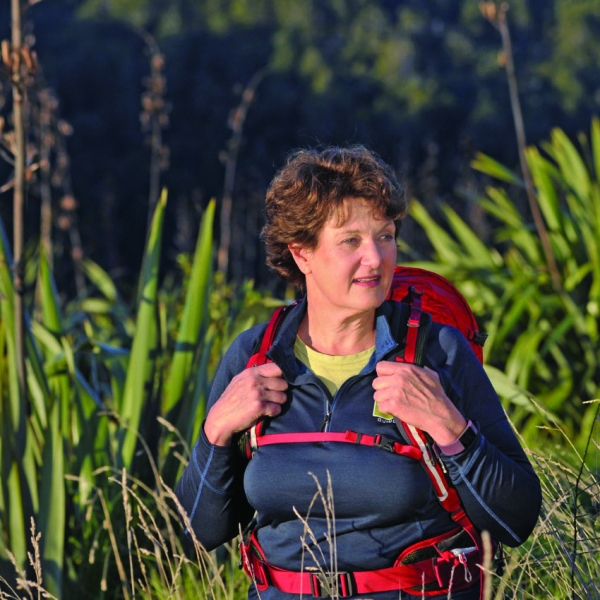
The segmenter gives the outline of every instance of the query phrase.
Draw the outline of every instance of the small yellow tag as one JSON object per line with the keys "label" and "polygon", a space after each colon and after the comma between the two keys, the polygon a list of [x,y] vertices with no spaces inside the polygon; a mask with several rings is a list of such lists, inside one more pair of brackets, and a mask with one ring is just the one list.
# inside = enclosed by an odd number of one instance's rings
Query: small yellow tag
{"label": "small yellow tag", "polygon": [[379,410],[378,405],[376,402],[374,403],[373,416],[376,417],[381,418],[388,421],[392,421],[393,419],[394,418],[392,414],[385,413]]}

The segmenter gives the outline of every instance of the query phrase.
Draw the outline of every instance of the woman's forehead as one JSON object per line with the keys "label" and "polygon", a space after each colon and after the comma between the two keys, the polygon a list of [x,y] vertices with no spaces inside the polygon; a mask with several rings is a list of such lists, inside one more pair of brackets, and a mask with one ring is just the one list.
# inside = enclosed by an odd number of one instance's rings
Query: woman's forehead
{"label": "woman's forehead", "polygon": [[389,220],[384,213],[380,206],[363,198],[352,198],[346,198],[339,204],[333,207],[331,211],[330,216],[326,224],[336,228],[341,228],[356,218],[367,215],[375,220],[387,221]]}

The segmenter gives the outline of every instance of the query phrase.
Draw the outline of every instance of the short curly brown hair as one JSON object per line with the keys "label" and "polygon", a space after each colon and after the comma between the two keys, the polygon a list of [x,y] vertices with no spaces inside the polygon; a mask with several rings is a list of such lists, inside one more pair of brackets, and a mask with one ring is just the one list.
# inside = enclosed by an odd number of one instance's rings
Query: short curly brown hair
{"label": "short curly brown hair", "polygon": [[327,147],[323,149],[303,149],[293,152],[271,182],[266,195],[266,222],[261,233],[266,246],[267,264],[285,281],[303,292],[305,285],[305,276],[298,268],[287,246],[292,243],[311,250],[317,247],[322,229],[331,216],[337,214],[340,225],[346,218],[343,208],[344,199],[361,198],[371,204],[374,213],[395,222],[398,232],[400,220],[405,216],[408,207],[403,188],[392,169],[375,153],[362,146],[346,147]]}

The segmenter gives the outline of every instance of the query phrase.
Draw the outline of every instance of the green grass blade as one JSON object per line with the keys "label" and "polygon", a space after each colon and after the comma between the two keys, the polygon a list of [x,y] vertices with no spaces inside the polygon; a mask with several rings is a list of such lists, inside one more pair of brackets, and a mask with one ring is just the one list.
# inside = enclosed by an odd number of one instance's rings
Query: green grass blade
{"label": "green grass blade", "polygon": [[501,260],[497,252],[482,242],[475,232],[461,219],[455,211],[448,206],[444,206],[443,211],[456,237],[461,243],[466,253],[469,254],[472,267],[478,267],[490,269],[495,269]]}
{"label": "green grass blade", "polygon": [[181,399],[186,385],[189,380],[190,370],[196,350],[209,287],[213,249],[213,227],[215,208],[215,201],[211,200],[203,217],[198,237],[185,303],[165,391],[163,398],[162,414],[167,415]]}
{"label": "green grass blade", "polygon": [[9,461],[6,456],[7,448],[5,443],[9,438],[4,430],[3,435],[3,449],[2,488],[5,510],[3,522],[3,537],[7,538],[7,546],[20,566],[24,567],[27,559],[27,542],[28,534],[26,530],[26,512],[23,500],[24,491],[23,486],[27,486],[23,473],[19,464],[16,460]]}
{"label": "green grass blade", "polygon": [[595,175],[596,181],[600,181],[600,119],[596,116],[592,119],[591,136],[591,143],[594,167],[595,171]]}
{"label": "green grass blade", "polygon": [[[186,454],[194,444],[199,434],[200,427],[205,417],[205,405],[209,382],[209,370],[208,366],[215,335],[215,328],[211,326],[204,337],[201,348],[201,355],[195,370],[195,379],[188,394],[183,397],[179,413],[175,427],[179,434],[174,435],[170,432],[165,436],[164,453],[166,458],[161,474],[167,484],[173,486],[179,478],[183,465],[177,455]],[[179,448],[182,444],[183,448]]]}
{"label": "green grass blade", "polygon": [[486,191],[487,197],[481,197],[478,202],[487,212],[495,217],[500,221],[513,228],[520,228],[524,226],[523,218],[513,202],[504,189],[487,186]]}
{"label": "green grass blade", "polygon": [[538,149],[533,147],[526,150],[526,157],[537,192],[537,200],[549,229],[552,231],[562,231],[562,224],[564,217],[562,213],[556,188],[547,167],[547,161],[541,155]]}
{"label": "green grass blade", "polygon": [[565,132],[559,129],[553,129],[551,142],[554,150],[552,157],[557,163],[560,169],[561,174],[565,182],[578,196],[582,200],[586,199],[589,195],[590,187],[591,183],[587,167],[581,155],[565,133]]}
{"label": "green grass blade", "polygon": [[156,319],[159,263],[160,263],[161,241],[167,195],[164,190],[155,210],[150,228],[139,288],[140,292],[135,331],[122,400],[120,404],[120,414],[122,421],[122,427],[119,433],[120,456],[121,466],[129,467],[133,458],[141,415],[147,396],[154,365],[157,339],[157,324]]}
{"label": "green grass blade", "polygon": [[108,301],[115,302],[118,298],[117,289],[109,275],[98,265],[94,262],[86,258],[81,264],[83,271],[90,281],[102,294]]}
{"label": "green grass blade", "polygon": [[[17,436],[19,431],[24,432],[25,414],[25,407],[19,389],[16,366],[17,365],[16,354],[14,301],[14,285],[12,271],[12,255],[4,227],[0,220],[0,313],[6,326],[7,363],[9,369],[8,376],[9,392],[8,396],[9,402],[3,411],[3,415],[10,415],[13,431]],[[24,447],[23,443],[17,453],[21,453]]]}
{"label": "green grass blade", "polygon": [[60,427],[62,405],[60,401],[55,401],[50,416],[43,456],[43,467],[41,477],[39,519],[39,530],[42,535],[41,539],[42,553],[42,568],[44,579],[44,587],[57,598],[61,597],[63,562],[64,552],[66,515],[66,496],[64,474],[64,461],[65,451],[63,445],[63,437]]}
{"label": "green grass blade", "polygon": [[523,185],[522,180],[506,167],[492,158],[482,153],[477,153],[474,160],[470,163],[472,168],[480,172],[510,184]]}
{"label": "green grass blade", "polygon": [[47,425],[47,412],[46,408],[50,394],[49,383],[44,370],[43,362],[38,349],[34,333],[35,323],[29,321],[26,330],[26,348],[28,360],[27,363],[27,376],[29,395],[33,410],[33,417],[38,421],[41,428],[45,429]]}
{"label": "green grass blade", "polygon": [[32,515],[36,496],[34,485],[36,479],[30,482],[24,471],[25,460],[29,464],[31,454],[26,451],[28,442],[26,421],[27,410],[18,385],[15,330],[14,299],[14,287],[12,271],[13,260],[3,223],[0,219],[0,315],[4,323],[5,329],[7,380],[7,392],[0,397],[0,413],[2,417],[2,436],[0,442],[2,446],[2,460],[0,478],[5,513],[2,524],[2,534],[6,537],[8,546],[20,567],[25,567],[27,559],[27,515]]}
{"label": "green grass blade", "polygon": [[410,214],[424,230],[429,240],[433,246],[441,262],[453,263],[464,259],[464,252],[452,237],[432,219],[423,205],[416,200],[412,199],[410,207]]}
{"label": "green grass blade", "polygon": [[527,392],[507,377],[507,375],[499,369],[488,364],[485,364],[484,368],[498,395],[507,403],[522,407],[528,412],[534,412],[534,408],[531,402],[530,397]]}
{"label": "green grass blade", "polygon": [[93,472],[94,466],[104,466],[112,462],[105,434],[106,429],[104,424],[108,417],[99,414],[99,410],[104,408],[102,400],[78,370],[75,370],[75,407],[78,429],[80,434],[78,439],[74,441],[74,462],[72,466],[72,472],[79,474],[78,485],[78,492],[75,499],[78,503],[80,511],[84,511],[93,490],[94,480]]}
{"label": "green grass blade", "polygon": [[[42,321],[45,328],[56,337],[60,344],[60,354],[65,358],[68,373],[60,373],[53,378],[52,385],[53,395],[61,404],[60,414],[62,421],[60,428],[67,439],[72,435],[69,424],[70,419],[71,395],[72,382],[74,378],[74,367],[75,361],[73,349],[64,334],[64,327],[59,298],[55,283],[47,258],[42,249],[40,253],[39,274],[39,286],[42,308]],[[50,357],[56,356],[56,352],[46,354]]]}
{"label": "green grass blade", "polygon": [[193,391],[187,403],[181,412],[177,426],[183,438],[190,447],[193,445],[199,432],[199,425],[204,419],[206,415],[202,408],[204,403],[209,384],[208,367],[211,351],[215,338],[215,330],[209,330],[205,337],[200,360],[199,367],[196,372],[196,377],[193,387]]}
{"label": "green grass blade", "polygon": [[42,321],[47,329],[57,335],[61,334],[63,330],[63,325],[59,299],[55,284],[46,255],[43,250],[40,250],[39,273],[39,286],[41,301],[42,317]]}

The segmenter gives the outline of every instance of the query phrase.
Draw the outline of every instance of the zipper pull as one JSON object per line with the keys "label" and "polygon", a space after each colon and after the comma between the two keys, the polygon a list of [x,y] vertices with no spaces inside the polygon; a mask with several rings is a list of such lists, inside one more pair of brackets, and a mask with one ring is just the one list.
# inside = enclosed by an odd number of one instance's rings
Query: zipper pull
{"label": "zipper pull", "polygon": [[435,455],[437,464],[439,465],[444,474],[447,474],[448,472],[442,460],[440,455],[436,444],[432,444],[432,448],[434,455]]}
{"label": "zipper pull", "polygon": [[330,409],[328,407],[328,411],[322,424],[320,430],[322,432],[326,431],[330,421],[331,415]]}
{"label": "zipper pull", "polygon": [[467,564],[467,560],[465,554],[472,552],[476,550],[476,548],[466,548],[462,549],[454,549],[450,551],[458,558],[459,563],[463,566],[465,574],[465,582],[470,583],[473,578]]}

